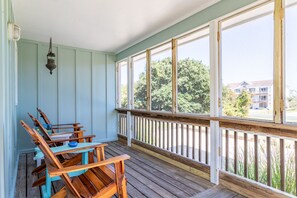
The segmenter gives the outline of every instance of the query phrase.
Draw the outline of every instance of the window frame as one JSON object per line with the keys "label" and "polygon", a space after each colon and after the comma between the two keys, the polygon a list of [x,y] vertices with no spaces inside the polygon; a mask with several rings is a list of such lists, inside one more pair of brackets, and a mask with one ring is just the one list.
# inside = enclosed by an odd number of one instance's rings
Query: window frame
{"label": "window frame", "polygon": [[[211,109],[218,105],[218,117],[223,119],[225,118],[235,120],[239,120],[254,121],[266,123],[276,123],[293,125],[297,125],[297,122],[286,122],[284,103],[282,102],[285,98],[284,88],[285,90],[285,84],[284,45],[284,28],[283,24],[284,18],[280,18],[285,11],[284,2],[287,0],[262,0],[249,4],[249,5],[229,13],[224,16],[217,18],[189,31],[158,44],[143,51],[134,54],[117,62],[117,81],[121,81],[120,78],[118,68],[118,64],[123,61],[128,61],[128,66],[130,58],[145,52],[146,53],[147,67],[149,72],[147,72],[147,111],[161,112],[159,111],[152,110],[151,105],[151,89],[150,85],[151,77],[151,51],[161,46],[171,42],[172,50],[172,62],[176,56],[176,40],[187,36],[209,26],[209,34],[213,36],[210,39],[210,52],[211,50],[210,59],[211,68],[214,64],[218,72],[217,76],[211,73],[210,76],[211,80],[218,80],[218,83],[215,88],[218,89],[218,98],[212,98],[210,104]],[[221,57],[222,53],[221,44],[222,22],[231,18],[250,11],[270,3],[274,4],[273,12],[274,16],[273,32],[274,34],[274,56],[276,55],[276,51],[279,50],[280,52],[274,60],[273,70],[275,70],[273,78],[273,97],[275,101],[273,104],[273,112],[277,112],[273,116],[273,120],[268,120],[249,118],[231,117],[222,115],[222,64]],[[206,114],[190,113],[184,113],[176,111],[177,106],[174,106],[174,99],[177,103],[177,92],[173,91],[177,85],[176,78],[173,74],[172,82],[173,86],[172,92],[173,96],[172,114],[190,115],[199,116]],[[117,104],[119,104],[120,97],[118,84],[120,83],[117,82]],[[133,102],[134,104],[134,93],[132,94],[132,109],[134,109]],[[129,86],[134,90],[133,83],[130,82]],[[176,67],[176,59],[172,65]],[[280,87],[279,89],[275,89],[276,85]],[[216,41],[212,40],[214,38],[218,39]],[[217,105],[212,102],[217,101]],[[133,72],[133,66],[132,69],[132,76]],[[275,45],[276,41],[278,45]],[[217,28],[211,27],[216,26]]]}
{"label": "window frame", "polygon": [[[116,80],[117,87],[116,90],[116,106],[117,108],[128,109],[129,109],[128,106],[130,105],[127,105],[127,108],[124,107],[124,108],[121,106],[121,63],[126,62],[127,62],[127,87],[128,85],[127,90],[127,98],[128,96],[128,92],[129,82],[128,75],[129,65],[129,61],[128,63],[129,58],[126,58],[116,62],[116,73],[117,71]],[[129,97],[128,99],[128,103],[129,103]]]}
{"label": "window frame", "polygon": [[[209,64],[211,64],[211,38],[211,28],[210,23],[206,23],[208,24],[203,25],[196,29],[192,31],[180,36],[175,38],[176,42],[176,47],[175,49],[173,48],[175,50],[176,62],[176,114],[187,115],[191,116],[195,115],[200,116],[208,116],[210,115],[210,111],[209,113],[197,113],[179,112],[178,109],[178,73],[177,69],[178,59],[178,47],[181,46],[182,46],[191,42],[194,42],[198,40],[208,36],[209,38],[208,43],[209,41]],[[181,44],[178,44],[178,40],[183,39],[196,33],[206,30],[207,28],[208,30],[208,34],[202,36],[196,37],[195,38],[185,42]],[[211,72],[209,72],[210,80],[211,78]],[[211,106],[211,102],[210,100],[209,107]],[[210,67],[212,66],[210,65],[209,65]],[[209,94],[211,94],[210,92]]]}
{"label": "window frame", "polygon": [[[131,102],[131,109],[140,110],[146,110],[147,108],[146,106],[146,109],[135,109],[134,104],[135,100],[134,93],[134,69],[135,67],[133,59],[134,58],[143,54],[145,54],[146,66],[146,79],[147,77],[147,55],[146,51],[141,51],[143,52],[140,52],[132,56],[131,57],[131,97],[132,95]],[[147,103],[148,97],[147,99],[148,94],[146,92],[146,105],[147,107]],[[148,92],[148,91],[149,90],[145,91]],[[146,81],[147,83],[147,78]]]}
{"label": "window frame", "polygon": [[[273,13],[273,18],[274,20],[275,9],[275,5],[277,0],[265,0],[263,1],[257,2],[239,10],[228,14],[227,16],[223,17],[220,18],[218,22],[219,24],[219,28],[218,32],[219,36],[220,37],[218,42],[219,48],[219,68],[220,72],[219,75],[220,83],[219,81],[220,87],[220,99],[219,117],[227,119],[239,120],[254,121],[266,123],[276,123],[275,120],[275,115],[273,114],[271,120],[260,119],[256,118],[244,118],[232,116],[229,116],[223,115],[223,101],[222,93],[223,89],[222,74],[222,40],[221,35],[222,37],[222,31],[233,27],[239,25],[252,21],[258,18],[272,13],[269,12],[264,14],[260,14],[259,16],[253,17],[249,19],[242,22],[238,22],[234,25],[229,26],[226,28],[222,28],[222,24],[223,22],[236,17],[264,6],[272,3],[273,4],[273,8],[272,15]],[[274,21],[273,28],[273,34],[275,34],[275,23]],[[273,87],[274,86],[275,76],[273,76]],[[275,63],[273,63],[273,68],[271,69],[275,70]],[[273,104],[273,107],[272,112],[274,112],[275,108]],[[273,56],[275,56],[275,50],[274,48]],[[273,45],[275,41],[273,39]],[[259,93],[261,93],[260,91],[259,89]],[[274,91],[273,94],[275,95]],[[284,0],[279,0],[282,1]]]}

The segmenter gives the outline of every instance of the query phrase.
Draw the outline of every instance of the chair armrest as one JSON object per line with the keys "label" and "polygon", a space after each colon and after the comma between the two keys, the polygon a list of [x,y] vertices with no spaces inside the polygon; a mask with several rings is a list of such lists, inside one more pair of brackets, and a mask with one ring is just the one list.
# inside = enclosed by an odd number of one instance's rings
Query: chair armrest
{"label": "chair armrest", "polygon": [[60,126],[71,125],[69,126],[74,125],[78,125],[81,123],[65,123],[61,124],[53,124],[52,126],[56,127]]}
{"label": "chair armrest", "polygon": [[80,125],[76,126],[65,125],[61,126],[53,126],[50,128],[55,129],[71,129],[78,128],[82,128],[84,127]]}
{"label": "chair armrest", "polygon": [[62,132],[52,133],[51,136],[55,136],[67,134],[76,134],[81,133],[86,131],[84,130],[79,130],[81,131],[76,131]]}
{"label": "chair armrest", "polygon": [[75,141],[79,140],[88,139],[96,137],[95,135],[88,135],[90,136],[85,136],[78,138],[72,138],[64,139],[60,139],[49,141],[47,141],[48,144],[53,143],[60,143],[70,141]]}
{"label": "chair armrest", "polygon": [[50,177],[59,176],[63,174],[79,171],[87,169],[95,168],[96,167],[105,166],[110,164],[114,164],[126,160],[130,159],[130,156],[125,154],[125,155],[118,156],[110,158],[106,160],[94,163],[84,165],[80,165],[72,166],[64,168],[58,169],[51,167],[53,166],[48,166],[48,172],[50,176]]}
{"label": "chair armrest", "polygon": [[[67,145],[59,146],[50,148],[52,152],[56,155],[58,155],[70,153],[79,153],[88,152],[94,149],[95,149],[107,146],[107,144],[105,143],[79,143],[77,147],[70,147]],[[44,155],[39,149],[35,149],[35,150],[37,153],[34,158],[36,161],[36,159],[40,159],[44,157]]]}

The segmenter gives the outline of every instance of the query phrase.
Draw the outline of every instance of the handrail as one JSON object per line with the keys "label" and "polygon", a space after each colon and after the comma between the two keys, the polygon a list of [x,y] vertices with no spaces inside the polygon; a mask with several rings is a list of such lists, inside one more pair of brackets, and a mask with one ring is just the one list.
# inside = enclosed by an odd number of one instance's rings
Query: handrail
{"label": "handrail", "polygon": [[168,112],[152,111],[140,110],[136,110],[120,109],[116,109],[119,113],[126,114],[128,113],[126,112],[131,112],[131,115],[144,117],[151,118],[160,119],[158,120],[174,121],[182,123],[197,124],[204,126],[209,126],[210,124],[210,116],[206,115],[196,115],[177,113],[179,114]]}
{"label": "handrail", "polygon": [[197,124],[207,126],[209,126],[210,121],[219,121],[220,127],[225,128],[230,128],[238,130],[255,132],[256,133],[263,133],[267,135],[282,137],[293,138],[297,139],[297,126],[292,125],[288,124],[279,124],[267,121],[263,121],[249,120],[237,118],[219,117],[211,117],[207,115],[196,115],[180,113],[165,112],[151,111],[141,110],[119,109],[115,109],[120,113],[125,114],[130,111],[132,115],[140,116],[170,121],[182,122],[192,124]]}

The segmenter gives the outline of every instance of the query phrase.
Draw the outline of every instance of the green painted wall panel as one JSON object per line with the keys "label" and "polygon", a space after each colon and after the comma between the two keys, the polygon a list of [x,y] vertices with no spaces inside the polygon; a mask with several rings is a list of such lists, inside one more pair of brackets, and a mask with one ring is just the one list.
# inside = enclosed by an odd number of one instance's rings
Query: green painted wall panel
{"label": "green painted wall panel", "polygon": [[[59,123],[80,122],[84,127],[88,134],[92,134],[96,135],[95,141],[116,140],[116,127],[112,127],[107,131],[107,119],[116,120],[115,107],[115,56],[112,54],[83,49],[74,48],[66,46],[54,45],[53,49],[57,57],[57,67],[51,76],[45,66],[46,62],[46,56],[48,48],[48,44],[29,40],[21,40],[19,43],[19,76],[22,80],[19,84],[19,97],[20,103],[18,107],[18,120],[24,119],[33,127],[33,123],[28,119],[27,112],[32,112],[36,117],[36,106],[41,107],[49,116],[50,120],[58,121]],[[30,139],[20,127],[17,134],[22,136],[19,142],[19,149],[22,150],[32,148],[33,146]],[[110,94],[109,101],[107,103],[107,94]],[[27,67],[28,71],[20,71]],[[116,126],[116,121],[111,123]],[[107,79],[111,79],[107,85]]]}
{"label": "green painted wall panel", "polygon": [[[103,54],[99,54],[93,53],[92,56],[92,79],[97,79],[96,81],[92,81],[92,113],[92,119],[93,123],[99,121],[102,123],[106,123],[106,108],[101,108],[106,106],[106,72],[105,55]],[[93,124],[93,132],[97,135],[96,139],[102,139],[106,138],[106,124],[99,125]]]}
{"label": "green painted wall panel", "polygon": [[[38,77],[37,75],[38,81],[37,85],[38,89],[38,107],[41,108],[44,112],[48,112],[47,115],[51,118],[51,122],[56,123],[58,122],[58,116],[56,113],[56,111],[52,111],[52,109],[58,109],[58,83],[57,78],[58,80],[58,74],[57,69],[53,71],[52,75],[49,74],[49,70],[45,67],[45,63],[47,62],[46,54],[48,53],[48,46],[38,44],[38,69]],[[56,55],[57,53],[57,48],[55,47],[54,46],[53,51]],[[31,113],[36,112],[36,110],[35,110]]]}
{"label": "green painted wall panel", "polygon": [[227,14],[235,10],[243,7],[252,3],[257,0],[221,0],[221,1],[197,13],[178,23],[152,36],[120,52],[116,56],[118,61],[120,60],[151,47],[158,44],[166,41],[176,36],[196,28],[207,23],[211,21]]}
{"label": "green painted wall panel", "polygon": [[84,124],[87,134],[91,135],[93,133],[92,130],[92,104],[91,106],[92,98],[92,93],[91,88],[92,90],[91,84],[92,80],[91,76],[92,56],[91,52],[77,51],[76,54],[76,99],[77,117],[77,121]]}
{"label": "green painted wall panel", "polygon": [[107,67],[107,75],[106,73],[107,79],[107,87],[106,85],[107,90],[106,94],[107,108],[106,110],[107,114],[106,118],[107,120],[106,124],[107,128],[106,133],[107,131],[107,138],[112,139],[116,137],[117,135],[117,114],[115,109],[116,107],[116,100],[115,102],[116,94],[116,88],[117,87],[113,86],[116,82],[116,67],[114,63],[115,61],[115,57],[109,56],[106,57]]}
{"label": "green painted wall panel", "polygon": [[[19,81],[18,88],[19,88],[18,95],[18,110],[17,108],[18,114],[18,121],[23,120],[27,123],[33,126],[32,121],[27,114],[29,112],[36,117],[37,117],[36,107],[38,106],[38,98],[37,94],[38,86],[38,72],[37,68],[38,58],[38,44],[23,43],[19,43],[18,51],[19,57],[19,61],[18,59],[19,64],[18,73],[19,78],[18,83]],[[20,124],[18,124],[18,147],[24,149],[32,148],[33,145],[29,136]]]}
{"label": "green painted wall panel", "polygon": [[75,49],[70,49],[60,47],[58,53],[58,74],[59,72],[58,81],[58,86],[59,110],[58,112],[59,122],[71,123],[76,120],[76,108],[75,85],[75,53]]}

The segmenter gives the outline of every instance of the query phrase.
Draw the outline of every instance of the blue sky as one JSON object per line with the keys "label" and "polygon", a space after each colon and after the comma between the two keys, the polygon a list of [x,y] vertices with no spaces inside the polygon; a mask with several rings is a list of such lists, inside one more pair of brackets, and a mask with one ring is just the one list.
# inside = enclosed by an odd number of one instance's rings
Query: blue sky
{"label": "blue sky", "polygon": [[[223,84],[226,84],[234,82],[262,80],[273,80],[273,15],[271,14],[231,28],[226,30],[222,31],[222,74]],[[295,5],[286,10],[285,30],[286,46],[286,77],[288,86],[297,90],[297,80],[295,80],[297,72],[297,6]],[[191,58],[201,60],[204,64],[209,65],[209,37],[205,37],[195,41],[178,47],[178,59]],[[136,81],[139,74],[145,70],[145,59],[134,63],[134,81]],[[152,57],[152,61],[170,56],[172,51],[168,50]],[[122,78],[122,82],[127,80],[126,76]],[[126,70],[121,72],[126,72]]]}

